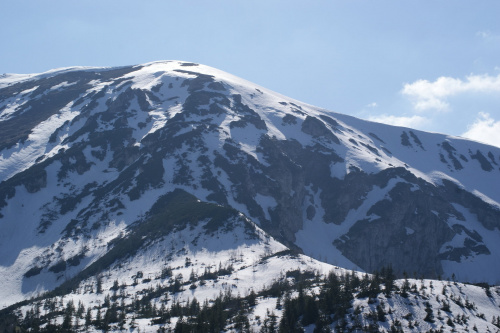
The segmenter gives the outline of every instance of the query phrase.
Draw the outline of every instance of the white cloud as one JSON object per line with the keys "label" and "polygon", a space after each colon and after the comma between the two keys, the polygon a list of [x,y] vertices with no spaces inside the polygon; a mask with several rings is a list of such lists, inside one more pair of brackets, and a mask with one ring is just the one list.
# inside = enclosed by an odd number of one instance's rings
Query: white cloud
{"label": "white cloud", "polygon": [[426,118],[421,116],[415,115],[408,117],[404,116],[384,115],[379,115],[377,116],[372,116],[368,117],[368,120],[387,124],[396,126],[409,127],[414,128],[422,126],[428,123],[430,121]]}
{"label": "white cloud", "polygon": [[476,34],[476,36],[488,42],[489,41],[497,41],[500,39],[500,35],[499,35],[488,30],[484,31],[478,31]]}
{"label": "white cloud", "polygon": [[461,135],[467,138],[482,142],[499,147],[500,147],[500,121],[495,121],[488,113],[480,112],[474,123],[468,126],[468,130]]}
{"label": "white cloud", "polygon": [[481,38],[485,39],[491,36],[492,35],[490,31],[479,31],[476,33],[476,37],[477,36]]}
{"label": "white cloud", "polygon": [[373,102],[367,105],[365,106],[369,108],[374,108],[378,106],[379,105],[375,102]]}
{"label": "white cloud", "polygon": [[416,110],[419,111],[432,110],[430,109],[445,111],[449,108],[449,103],[445,100],[449,97],[465,93],[483,93],[500,92],[500,75],[496,76],[482,75],[470,75],[463,81],[459,79],[448,77],[439,77],[436,81],[432,82],[425,80],[419,80],[413,83],[405,84],[401,93],[409,97],[412,101]]}

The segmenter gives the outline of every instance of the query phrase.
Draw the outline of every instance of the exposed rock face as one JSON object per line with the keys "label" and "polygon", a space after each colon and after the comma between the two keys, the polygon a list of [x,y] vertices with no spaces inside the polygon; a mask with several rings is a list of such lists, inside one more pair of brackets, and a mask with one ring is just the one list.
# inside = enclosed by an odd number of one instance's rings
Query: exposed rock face
{"label": "exposed rock face", "polygon": [[[322,121],[318,119],[313,117],[307,116],[305,120],[303,121],[301,130],[305,133],[310,135],[314,137],[323,137],[336,143],[340,145],[340,141],[330,129],[329,130]],[[329,119],[328,117],[324,117],[324,119]]]}
{"label": "exposed rock face", "polygon": [[[500,193],[490,185],[500,183],[500,149],[444,136],[366,122],[292,101],[208,67],[176,62],[167,62],[116,69],[80,70],[48,74],[3,86],[0,90],[0,175],[0,236],[0,250],[9,253],[0,263],[5,267],[13,267],[24,248],[40,247],[35,257],[21,268],[29,280],[45,264],[59,279],[68,271],[75,272],[84,268],[92,258],[108,251],[94,249],[90,240],[117,224],[121,231],[109,236],[110,240],[128,232],[127,226],[140,224],[162,196],[180,189],[202,200],[240,211],[260,225],[266,232],[295,250],[302,250],[296,239],[310,225],[316,226],[307,236],[313,243],[320,238],[335,246],[341,255],[367,272],[391,265],[396,272],[428,276],[451,275],[449,263],[473,267],[474,261],[497,262],[500,253],[494,243],[500,240]],[[327,257],[329,250],[318,245],[313,251]],[[22,205],[28,201],[33,203],[28,212]],[[32,238],[22,238],[27,229]],[[15,134],[11,127],[20,125]]]}
{"label": "exposed rock face", "polygon": [[[335,241],[338,248],[352,261],[358,263],[369,271],[373,271],[397,262],[395,269],[400,273],[416,273],[426,276],[436,277],[443,274],[440,259],[436,255],[444,244],[453,238],[454,232],[447,222],[449,216],[455,216],[463,219],[460,213],[455,210],[451,203],[441,197],[437,189],[416,178],[404,169],[398,169],[395,174],[410,182],[399,182],[387,192],[387,197],[379,201],[369,209],[367,215],[371,217],[357,221],[346,235]],[[376,176],[381,180],[386,177],[385,184],[394,176],[386,173],[381,173]]]}

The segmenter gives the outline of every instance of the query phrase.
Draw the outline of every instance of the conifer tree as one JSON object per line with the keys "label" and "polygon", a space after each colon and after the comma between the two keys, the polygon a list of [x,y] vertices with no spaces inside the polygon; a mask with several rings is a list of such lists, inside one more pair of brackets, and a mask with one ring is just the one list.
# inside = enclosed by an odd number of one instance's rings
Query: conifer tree
{"label": "conifer tree", "polygon": [[433,311],[429,302],[425,302],[425,312],[427,313],[425,319],[424,317],[424,321],[431,323],[435,323]]}
{"label": "conifer tree", "polygon": [[92,317],[91,308],[89,308],[91,307],[87,308],[87,311],[85,317],[85,327],[87,327],[87,328],[91,325],[92,321]]}
{"label": "conifer tree", "polygon": [[314,297],[308,296],[307,296],[305,300],[304,310],[303,313],[302,320],[302,324],[303,326],[307,326],[311,324],[316,323],[318,320],[319,313],[317,303]]}
{"label": "conifer tree", "polygon": [[277,316],[272,311],[270,314],[269,309],[267,309],[267,313],[260,331],[262,333],[276,333],[278,328],[277,320]]}
{"label": "conifer tree", "polygon": [[240,309],[234,320],[235,321],[235,325],[234,326],[237,332],[245,333],[249,333],[250,331],[250,324],[248,318],[243,309]]}
{"label": "conifer tree", "polygon": [[97,276],[96,288],[96,292],[97,294],[101,294],[103,290],[102,289],[102,276],[100,275]]}
{"label": "conifer tree", "polygon": [[395,276],[391,265],[390,264],[387,268],[383,268],[383,274],[382,279],[383,277],[383,283],[385,284],[385,288],[384,293],[389,298],[391,294],[394,289],[395,285],[394,284]]}

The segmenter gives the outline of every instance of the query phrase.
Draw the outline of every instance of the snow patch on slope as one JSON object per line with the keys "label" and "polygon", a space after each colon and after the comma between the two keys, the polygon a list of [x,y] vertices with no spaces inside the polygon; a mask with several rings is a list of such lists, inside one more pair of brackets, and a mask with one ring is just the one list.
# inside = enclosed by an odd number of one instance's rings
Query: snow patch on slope
{"label": "snow patch on slope", "polygon": [[[496,285],[500,285],[500,256],[500,244],[497,242],[500,235],[500,230],[496,229],[492,230],[487,229],[477,220],[477,216],[473,214],[467,209],[457,204],[453,204],[454,208],[458,210],[465,218],[464,222],[452,216],[448,221],[448,225],[453,225],[458,224],[473,232],[475,231],[482,236],[482,240],[484,244],[489,250],[491,254],[476,254],[466,257],[462,256],[459,262],[456,261],[442,260],[441,263],[446,276],[450,276],[453,274],[461,281],[467,281],[474,283],[488,281],[494,281]],[[464,241],[467,235],[463,232],[462,234],[458,234],[449,242],[444,244],[443,248],[450,246],[456,248],[464,247]]]}
{"label": "snow patch on slope", "polygon": [[[298,231],[295,236],[297,245],[301,247],[305,254],[332,264],[354,270],[363,271],[359,267],[343,256],[341,252],[332,243],[348,232],[351,227],[358,221],[367,218],[372,220],[378,216],[373,215],[367,216],[368,211],[375,203],[388,197],[387,193],[401,180],[399,179],[391,179],[388,183],[386,187],[382,188],[375,186],[367,195],[361,206],[357,209],[351,209],[348,213],[345,219],[341,224],[325,223],[323,219],[324,211],[320,205],[315,205],[316,213],[313,219],[309,220],[304,216],[304,222],[302,230]],[[314,202],[321,203],[319,191],[314,194]],[[330,253],[327,258],[319,258],[320,253]]]}

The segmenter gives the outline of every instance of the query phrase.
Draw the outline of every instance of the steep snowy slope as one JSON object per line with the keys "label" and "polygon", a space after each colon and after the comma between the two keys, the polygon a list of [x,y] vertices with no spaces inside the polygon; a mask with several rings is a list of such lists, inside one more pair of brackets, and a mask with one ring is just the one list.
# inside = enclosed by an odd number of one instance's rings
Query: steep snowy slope
{"label": "steep snowy slope", "polygon": [[[145,216],[142,222],[131,226],[129,233],[114,240],[111,250],[93,262],[79,274],[69,279],[53,291],[0,311],[0,328],[12,331],[26,329],[44,332],[117,332],[125,330],[147,332],[182,331],[196,332],[221,331],[237,332],[246,331],[293,331],[336,330],[379,332],[466,332],[471,329],[479,332],[496,331],[500,326],[498,307],[500,303],[500,289],[496,287],[467,285],[449,281],[418,280],[412,279],[394,280],[391,271],[385,270],[374,276],[348,271],[293,253],[235,210],[202,202],[182,190],[176,190],[161,198]],[[52,276],[42,268],[35,278],[40,282]]]}
{"label": "steep snowy slope", "polygon": [[398,274],[405,272],[430,277],[455,275],[461,281],[498,283],[500,252],[500,191],[500,149],[459,138],[368,122],[307,105],[207,66],[174,60],[120,68],[71,68],[24,76],[8,75],[0,79],[0,274],[4,278],[1,294],[4,306],[39,292],[52,289],[82,272],[112,252],[119,239],[131,234],[134,227],[149,219],[163,197],[177,189],[191,194],[203,202],[209,202],[241,212],[282,245],[329,263],[371,272],[391,264]]}

